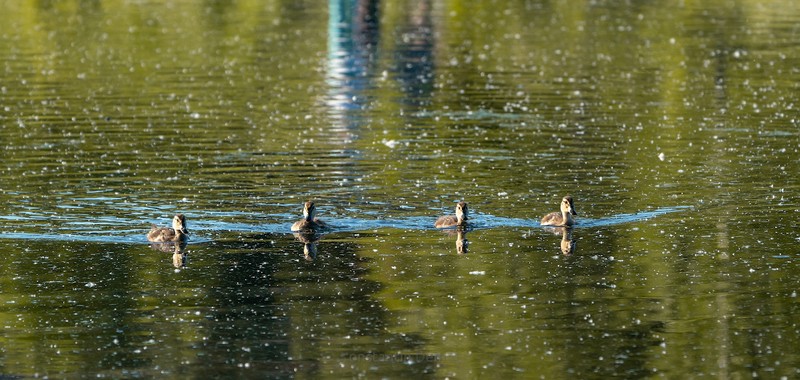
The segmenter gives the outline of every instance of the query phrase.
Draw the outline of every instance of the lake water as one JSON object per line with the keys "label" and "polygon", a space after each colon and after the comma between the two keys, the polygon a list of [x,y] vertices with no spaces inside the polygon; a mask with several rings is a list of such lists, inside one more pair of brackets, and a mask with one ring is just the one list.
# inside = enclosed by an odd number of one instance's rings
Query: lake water
{"label": "lake water", "polygon": [[[800,212],[800,3],[789,1],[626,2],[608,1],[330,1],[118,1],[0,2],[0,190],[0,375],[5,378],[349,378],[797,378],[800,374]],[[167,226],[175,213],[186,214],[191,238],[187,247],[149,245],[144,237],[151,223]],[[334,230],[318,236],[294,236],[289,228],[310,198]],[[569,230],[540,227],[538,221],[568,194],[574,196],[579,225]],[[466,232],[434,230],[435,217],[451,213],[459,200],[469,202],[472,226]]]}

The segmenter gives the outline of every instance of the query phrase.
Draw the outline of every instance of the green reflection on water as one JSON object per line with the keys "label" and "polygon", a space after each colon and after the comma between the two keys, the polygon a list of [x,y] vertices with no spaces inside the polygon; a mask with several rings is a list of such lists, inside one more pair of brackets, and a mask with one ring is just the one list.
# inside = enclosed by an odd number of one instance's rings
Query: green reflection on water
{"label": "green reflection on water", "polygon": [[[2,3],[0,89],[2,271],[0,372],[7,375],[142,377],[473,377],[502,376],[595,378],[703,375],[722,377],[798,375],[796,297],[798,150],[796,87],[798,6],[791,2],[715,1],[700,3],[533,2],[502,4],[467,1],[423,1],[356,7],[347,1],[328,7],[308,2],[64,2]],[[187,213],[194,240],[186,249],[186,265],[175,267],[172,254],[151,249],[142,240],[150,222],[166,223],[174,212]],[[345,225],[317,241],[312,255],[287,230],[306,198],[318,200],[322,218]],[[571,192],[585,222],[571,233],[574,252],[563,256],[563,236],[529,226]],[[456,236],[422,228],[458,200],[468,200],[480,227],[467,233],[468,252],[459,252]],[[678,206],[693,207],[618,223],[604,222]],[[486,225],[505,217],[512,225]]]}

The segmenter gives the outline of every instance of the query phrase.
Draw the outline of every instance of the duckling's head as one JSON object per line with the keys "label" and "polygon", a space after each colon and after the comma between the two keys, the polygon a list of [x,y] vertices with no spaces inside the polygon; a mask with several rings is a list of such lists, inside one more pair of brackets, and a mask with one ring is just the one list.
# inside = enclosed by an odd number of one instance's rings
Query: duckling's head
{"label": "duckling's head", "polygon": [[572,197],[568,195],[563,198],[561,204],[561,209],[562,213],[569,213],[575,216],[577,216],[578,215],[574,208],[573,199]]}
{"label": "duckling's head", "polygon": [[314,202],[310,201],[308,201],[304,203],[303,214],[304,218],[308,221],[313,221],[316,215],[316,208]]}
{"label": "duckling's head", "polygon": [[174,216],[172,223],[173,229],[177,232],[188,235],[188,231],[185,216],[182,214],[178,214]]}
{"label": "duckling's head", "polygon": [[462,201],[462,202],[457,203],[455,212],[456,216],[459,221],[463,221],[468,219],[468,208],[467,203]]}

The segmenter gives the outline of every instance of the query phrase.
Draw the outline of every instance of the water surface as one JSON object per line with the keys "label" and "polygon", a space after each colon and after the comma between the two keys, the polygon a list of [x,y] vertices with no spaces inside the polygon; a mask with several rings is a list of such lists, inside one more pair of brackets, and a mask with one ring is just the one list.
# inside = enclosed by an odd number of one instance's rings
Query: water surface
{"label": "water surface", "polygon": [[[800,78],[800,8],[792,2],[722,1],[695,3],[529,1],[510,3],[420,1],[402,3],[334,1],[324,6],[309,2],[7,2],[0,4],[5,21],[0,26],[0,265],[1,373],[6,376],[145,378],[385,377],[478,378],[490,377],[560,378],[738,377],[794,378],[800,372],[798,304],[800,128],[796,95]],[[187,246],[149,245],[144,237],[151,224],[167,225],[175,212],[187,215],[191,238]],[[316,200],[320,217],[336,227],[322,236],[295,236],[288,230],[307,198]],[[556,209],[563,195],[573,195],[580,224],[570,230],[539,227],[539,217]],[[451,212],[460,199],[469,202],[473,224],[467,232],[433,230],[435,217]]]}

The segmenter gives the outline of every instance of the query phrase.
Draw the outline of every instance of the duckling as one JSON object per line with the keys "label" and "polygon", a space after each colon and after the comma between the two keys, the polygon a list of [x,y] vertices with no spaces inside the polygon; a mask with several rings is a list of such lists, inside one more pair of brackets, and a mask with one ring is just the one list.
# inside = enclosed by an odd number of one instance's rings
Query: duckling
{"label": "duckling", "polygon": [[563,198],[560,206],[561,212],[555,212],[545,215],[541,220],[541,225],[564,226],[571,226],[577,223],[572,216],[576,216],[578,215],[574,208],[572,197],[568,195]]}
{"label": "duckling", "polygon": [[188,230],[186,226],[186,220],[184,214],[176,214],[172,221],[172,228],[164,227],[160,228],[153,224],[151,229],[147,235],[147,239],[151,242],[180,242],[185,241],[188,237]]}
{"label": "duckling", "polygon": [[457,203],[455,210],[455,216],[451,215],[442,216],[437,219],[434,224],[434,228],[444,228],[456,226],[465,226],[467,222],[468,218],[468,210],[467,203],[462,201],[462,202]]}
{"label": "duckling", "polygon": [[324,222],[316,218],[316,208],[314,202],[310,201],[304,202],[303,214],[304,218],[296,222],[291,226],[291,231],[301,231],[325,229],[329,226]]}

